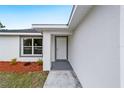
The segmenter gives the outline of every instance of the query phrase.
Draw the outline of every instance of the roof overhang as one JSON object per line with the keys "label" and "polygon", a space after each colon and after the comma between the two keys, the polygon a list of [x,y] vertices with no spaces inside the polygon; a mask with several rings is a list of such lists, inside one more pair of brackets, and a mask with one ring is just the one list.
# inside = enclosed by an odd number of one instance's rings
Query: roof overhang
{"label": "roof overhang", "polygon": [[68,31],[68,25],[62,24],[32,24],[32,28],[37,30],[38,31]]}
{"label": "roof overhang", "polygon": [[9,30],[5,29],[0,29],[0,36],[2,36],[7,35],[5,36],[10,35],[17,35],[15,36],[20,35],[27,35],[25,36],[29,35],[32,36],[30,35],[35,35],[33,36],[38,35],[42,35],[42,33],[33,29],[15,29],[17,30],[13,29]]}
{"label": "roof overhang", "polygon": [[80,22],[82,22],[84,18],[85,20],[85,17],[88,13],[89,11],[92,7],[92,5],[77,5],[79,6],[75,6],[73,13],[71,17],[71,19],[68,25],[68,30],[69,30],[73,31],[75,29],[77,29],[75,28],[79,25],[77,24],[80,24]]}
{"label": "roof overhang", "polygon": [[33,32],[35,33],[29,33],[31,32],[27,33],[17,32],[0,32],[0,36],[41,36],[43,34],[41,33],[37,33]]}
{"label": "roof overhang", "polygon": [[93,6],[89,5],[76,5],[78,6],[73,6],[72,12],[68,22],[68,24],[32,24],[32,28],[35,29],[37,29],[39,31],[73,31],[73,29],[75,29],[80,22],[82,19],[83,21],[83,19],[88,12],[91,8]]}

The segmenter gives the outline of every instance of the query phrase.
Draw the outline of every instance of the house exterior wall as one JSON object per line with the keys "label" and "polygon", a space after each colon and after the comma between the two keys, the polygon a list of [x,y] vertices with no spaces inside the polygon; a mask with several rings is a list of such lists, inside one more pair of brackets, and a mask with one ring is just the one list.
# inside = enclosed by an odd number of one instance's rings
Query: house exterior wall
{"label": "house exterior wall", "polygon": [[43,32],[43,62],[44,62],[43,66],[43,70],[46,71],[51,69],[51,40],[52,42],[51,38],[51,34],[48,32]]}
{"label": "house exterior wall", "polygon": [[52,41],[51,46],[51,52],[52,50],[51,55],[51,61],[54,62],[55,62],[55,36],[53,34],[51,37],[52,40],[51,43]]}
{"label": "house exterior wall", "polygon": [[9,61],[13,59],[13,58],[17,58],[18,61],[27,61],[25,62],[32,61],[37,61],[39,59],[43,59],[40,57],[20,57],[20,37],[18,35],[14,36],[13,35],[11,36],[7,36],[9,35],[5,36],[7,35],[3,36],[0,36],[0,61]]}
{"label": "house exterior wall", "polygon": [[69,60],[80,81],[83,87],[99,87],[103,88],[103,87],[107,88],[116,87],[120,87],[120,49],[119,45],[120,43],[119,39],[120,29],[120,7],[118,6],[94,6],[89,13],[80,24],[73,33],[73,35],[71,36],[69,36]]}
{"label": "house exterior wall", "polygon": [[124,88],[124,6],[121,6],[120,9],[120,15],[121,13],[120,18],[120,74],[121,78],[120,76],[121,83],[121,87]]}

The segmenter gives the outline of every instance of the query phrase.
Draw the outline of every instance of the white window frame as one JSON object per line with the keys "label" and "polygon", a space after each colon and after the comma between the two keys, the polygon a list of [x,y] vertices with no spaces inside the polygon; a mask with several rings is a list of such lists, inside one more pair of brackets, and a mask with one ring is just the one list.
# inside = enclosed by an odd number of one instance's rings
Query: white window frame
{"label": "white window frame", "polygon": [[[24,57],[40,57],[44,55],[42,54],[34,54],[34,47],[42,47],[42,52],[43,50],[43,43],[42,46],[34,46],[33,42],[35,38],[36,39],[42,39],[43,41],[43,37],[41,36],[24,36],[22,37],[21,38],[21,46],[20,44],[21,50],[20,48],[21,56]],[[23,44],[24,42],[23,43],[24,39],[32,39],[32,47],[31,45],[32,49],[32,54],[24,54],[24,47],[27,47],[22,45],[25,45]],[[31,46],[26,46],[29,47]]]}

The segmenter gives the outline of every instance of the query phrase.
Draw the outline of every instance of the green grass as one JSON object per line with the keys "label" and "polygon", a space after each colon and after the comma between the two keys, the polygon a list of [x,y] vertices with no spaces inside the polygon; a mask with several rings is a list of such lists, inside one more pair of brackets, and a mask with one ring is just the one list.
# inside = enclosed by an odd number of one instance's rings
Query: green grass
{"label": "green grass", "polygon": [[22,73],[12,73],[0,72],[0,88],[42,88],[47,77],[48,73],[49,72],[36,72]]}

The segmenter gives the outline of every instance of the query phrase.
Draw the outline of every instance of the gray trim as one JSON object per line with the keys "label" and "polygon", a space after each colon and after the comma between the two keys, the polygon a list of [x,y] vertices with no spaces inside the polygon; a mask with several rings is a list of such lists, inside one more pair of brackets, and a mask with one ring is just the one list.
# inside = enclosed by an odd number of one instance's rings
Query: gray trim
{"label": "gray trim", "polygon": [[19,36],[19,57],[21,57],[21,36]]}
{"label": "gray trim", "polygon": [[42,33],[40,32],[39,32],[34,29],[23,29],[13,30],[15,29],[11,30],[13,29],[10,30],[6,29],[2,29],[1,31],[0,29],[0,34],[1,32],[4,33],[2,32],[7,33]]}
{"label": "gray trim", "polygon": [[67,61],[68,59],[68,35],[67,37],[67,44],[66,48],[67,46],[67,52],[66,50],[67,56]]}
{"label": "gray trim", "polygon": [[43,35],[35,35],[37,36],[31,35],[27,35],[29,36],[25,35],[18,35],[21,37],[43,37]]}
{"label": "gray trim", "polygon": [[36,55],[32,56],[25,56],[21,55],[21,38],[26,37],[44,37],[42,36],[38,36],[40,35],[35,36],[29,35],[31,36],[27,36],[23,35],[24,36],[19,36],[19,57],[43,57],[43,53],[41,56],[34,56]]}
{"label": "gray trim", "polygon": [[[68,60],[68,36],[55,36],[55,61],[63,60],[65,60],[63,61]],[[57,55],[57,49],[56,48],[57,44],[56,39],[57,41],[57,37],[62,37],[66,38],[66,59],[56,59]]]}
{"label": "gray trim", "polygon": [[44,57],[42,55],[40,56],[19,56],[22,57]]}
{"label": "gray trim", "polygon": [[31,24],[34,25],[68,25],[66,24]]}
{"label": "gray trim", "polygon": [[[66,59],[57,59],[54,61],[60,62],[65,61],[69,61]],[[66,57],[67,59],[67,56]]]}
{"label": "gray trim", "polygon": [[56,35],[55,37],[55,61],[56,59]]}

